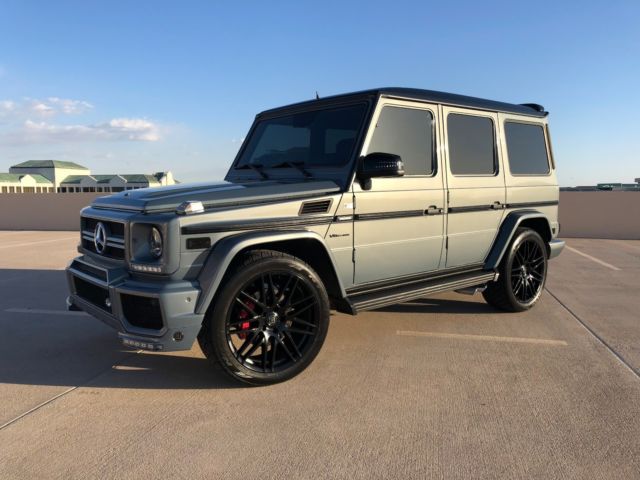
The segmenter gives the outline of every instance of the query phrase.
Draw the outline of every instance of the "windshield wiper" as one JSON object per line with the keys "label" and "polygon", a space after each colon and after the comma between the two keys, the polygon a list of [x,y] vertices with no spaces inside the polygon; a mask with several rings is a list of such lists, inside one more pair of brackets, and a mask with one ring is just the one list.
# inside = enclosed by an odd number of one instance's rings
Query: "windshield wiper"
{"label": "windshield wiper", "polygon": [[236,167],[236,169],[251,169],[257,172],[264,179],[269,179],[268,175],[263,171],[264,166],[262,164],[248,163],[241,166]]}
{"label": "windshield wiper", "polygon": [[286,161],[279,164],[273,166],[273,168],[282,168],[289,167],[294,168],[301,172],[304,176],[304,177],[308,178],[312,177],[312,174],[303,167],[304,163],[305,162],[294,162]]}

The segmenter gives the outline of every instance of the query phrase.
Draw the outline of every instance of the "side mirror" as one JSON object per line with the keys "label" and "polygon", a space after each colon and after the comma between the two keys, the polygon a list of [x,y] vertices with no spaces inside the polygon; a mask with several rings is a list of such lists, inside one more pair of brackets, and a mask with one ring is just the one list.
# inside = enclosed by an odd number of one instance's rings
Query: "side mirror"
{"label": "side mirror", "polygon": [[376,177],[398,177],[404,175],[404,166],[400,156],[393,154],[377,152],[373,152],[362,158],[358,171],[358,177],[362,180],[367,180]]}

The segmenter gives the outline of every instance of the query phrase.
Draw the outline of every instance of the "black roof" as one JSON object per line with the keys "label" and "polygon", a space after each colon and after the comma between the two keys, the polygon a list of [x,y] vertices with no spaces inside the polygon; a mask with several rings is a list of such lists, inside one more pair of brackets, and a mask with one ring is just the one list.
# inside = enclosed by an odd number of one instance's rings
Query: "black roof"
{"label": "black roof", "polygon": [[316,104],[318,102],[339,102],[368,97],[391,97],[407,99],[412,99],[453,106],[468,107],[490,111],[512,113],[540,117],[544,117],[548,114],[542,106],[533,103],[523,104],[514,104],[443,92],[420,89],[396,87],[385,87],[337,95],[322,98],[318,100],[311,100],[269,110],[263,112],[258,116],[271,114],[283,109],[295,109]]}

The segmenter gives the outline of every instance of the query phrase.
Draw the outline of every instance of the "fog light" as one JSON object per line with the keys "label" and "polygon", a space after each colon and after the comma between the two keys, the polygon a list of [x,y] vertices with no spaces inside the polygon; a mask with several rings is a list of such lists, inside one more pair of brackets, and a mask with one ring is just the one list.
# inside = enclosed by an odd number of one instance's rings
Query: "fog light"
{"label": "fog light", "polygon": [[174,341],[180,342],[181,341],[184,339],[184,336],[182,332],[180,331],[178,331],[174,333],[173,336]]}
{"label": "fog light", "polygon": [[111,299],[107,297],[104,302],[106,307],[109,308],[111,308],[112,304]]}

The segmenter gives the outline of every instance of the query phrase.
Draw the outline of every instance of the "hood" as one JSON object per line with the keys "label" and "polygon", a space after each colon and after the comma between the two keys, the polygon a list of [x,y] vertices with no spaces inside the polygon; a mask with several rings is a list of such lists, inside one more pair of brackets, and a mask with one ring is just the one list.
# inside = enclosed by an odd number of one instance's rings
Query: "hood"
{"label": "hood", "polygon": [[180,184],[171,186],[124,191],[113,195],[95,199],[91,206],[96,208],[126,210],[148,213],[174,211],[182,203],[186,201],[201,201],[205,208],[211,208],[236,206],[251,204],[267,203],[319,196],[327,194],[339,192],[340,188],[335,182],[328,180],[310,180],[297,182],[266,181],[262,182],[240,183],[223,182],[209,183]]}

